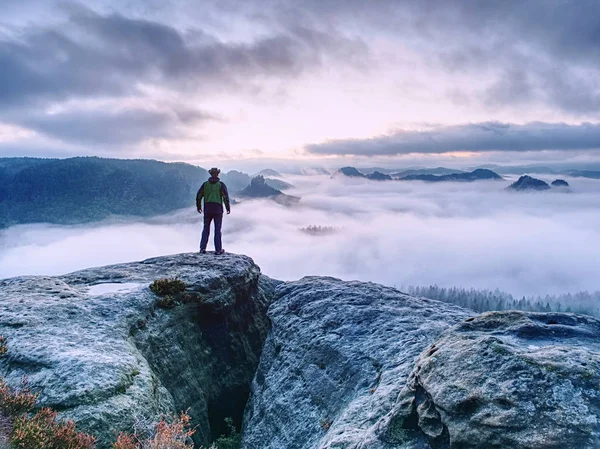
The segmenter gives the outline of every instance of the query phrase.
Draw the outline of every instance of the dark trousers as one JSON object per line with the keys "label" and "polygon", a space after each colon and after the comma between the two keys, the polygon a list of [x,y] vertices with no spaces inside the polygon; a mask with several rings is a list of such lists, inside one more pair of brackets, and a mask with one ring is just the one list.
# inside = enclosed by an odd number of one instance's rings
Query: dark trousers
{"label": "dark trousers", "polygon": [[221,251],[222,247],[222,237],[221,230],[223,217],[223,213],[219,213],[217,214],[204,212],[204,226],[200,245],[200,249],[206,249],[208,242],[210,234],[210,226],[212,221],[214,220],[215,230],[214,241],[215,251]]}

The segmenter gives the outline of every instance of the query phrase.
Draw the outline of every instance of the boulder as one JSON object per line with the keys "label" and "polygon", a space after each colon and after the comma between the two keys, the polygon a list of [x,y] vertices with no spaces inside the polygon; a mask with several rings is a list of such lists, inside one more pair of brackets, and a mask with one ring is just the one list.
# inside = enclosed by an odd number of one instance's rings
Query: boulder
{"label": "boulder", "polygon": [[[269,327],[266,311],[274,296],[274,281],[262,276],[259,269],[249,257],[235,255],[181,254],[138,262],[90,269],[58,277],[20,277],[0,281],[0,334],[8,339],[8,356],[0,361],[7,382],[17,386],[26,374],[32,390],[40,393],[39,405],[55,408],[63,417],[75,419],[80,428],[99,437],[99,449],[108,448],[117,431],[131,431],[134,422],[152,422],[162,413],[188,410],[197,429],[195,443],[206,445],[224,430],[224,417],[232,417],[239,426],[250,386]],[[186,284],[185,302],[166,309],[159,306],[158,298],[148,287],[152,281],[167,277],[177,277]]]}
{"label": "boulder", "polygon": [[252,387],[251,397],[245,415],[242,449],[383,448],[397,447],[382,440],[378,432],[413,370],[416,357],[444,331],[473,313],[456,306],[436,301],[411,297],[394,289],[371,283],[342,281],[331,278],[308,277],[296,282],[282,284],[277,291],[278,299],[269,310],[272,326]]}
{"label": "boulder", "polygon": [[422,447],[473,449],[561,449],[568,448],[591,449],[600,447],[600,321],[590,317],[556,313],[492,312],[468,319],[445,333],[421,354],[406,386],[399,397],[384,435],[386,440],[398,447],[411,447],[416,435],[421,439]]}

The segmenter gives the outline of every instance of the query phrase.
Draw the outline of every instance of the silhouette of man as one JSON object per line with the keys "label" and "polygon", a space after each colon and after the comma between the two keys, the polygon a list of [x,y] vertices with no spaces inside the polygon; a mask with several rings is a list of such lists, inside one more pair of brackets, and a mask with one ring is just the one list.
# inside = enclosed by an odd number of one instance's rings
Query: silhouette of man
{"label": "silhouette of man", "polygon": [[209,239],[211,222],[214,220],[215,233],[214,238],[215,254],[219,255],[225,252],[222,247],[222,238],[221,231],[223,215],[223,203],[229,215],[230,213],[230,204],[228,192],[226,185],[219,179],[220,170],[216,167],[209,170],[210,178],[201,185],[196,197],[196,204],[198,213],[202,213],[202,200],[204,197],[204,226],[200,246],[200,253],[206,253],[206,249]]}

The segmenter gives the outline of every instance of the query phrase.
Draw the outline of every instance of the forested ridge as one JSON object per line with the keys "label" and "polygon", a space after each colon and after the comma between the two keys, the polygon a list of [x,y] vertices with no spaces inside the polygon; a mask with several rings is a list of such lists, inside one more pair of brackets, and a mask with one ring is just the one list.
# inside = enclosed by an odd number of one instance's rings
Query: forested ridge
{"label": "forested ridge", "polygon": [[208,175],[206,169],[183,163],[167,163],[151,160],[125,160],[90,157],[78,157],[69,159],[0,158],[0,228],[22,223],[44,222],[61,224],[84,223],[103,219],[113,215],[138,216],[150,216],[165,213],[194,204],[194,198],[198,188]]}
{"label": "forested ridge", "polygon": [[585,314],[600,317],[600,291],[594,292],[581,292],[556,295],[532,296],[516,298],[511,294],[498,290],[487,290],[469,289],[454,287],[448,288],[432,285],[424,287],[409,286],[401,289],[412,295],[424,297],[458,305],[478,312],[510,310],[518,310],[544,312],[571,312]]}

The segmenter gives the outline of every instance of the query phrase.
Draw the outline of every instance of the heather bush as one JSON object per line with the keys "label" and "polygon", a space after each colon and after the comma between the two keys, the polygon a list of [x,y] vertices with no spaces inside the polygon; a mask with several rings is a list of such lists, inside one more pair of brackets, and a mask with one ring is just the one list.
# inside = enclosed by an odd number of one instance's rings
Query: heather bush
{"label": "heather bush", "polygon": [[195,431],[190,428],[190,416],[182,412],[179,416],[162,418],[156,426],[152,435],[147,438],[129,434],[121,433],[112,447],[112,449],[194,449],[193,445],[190,440]]}
{"label": "heather bush", "polygon": [[[93,449],[95,445],[95,438],[85,433],[77,432],[74,421],[66,421],[62,422],[57,420],[57,412],[44,408],[31,416],[31,412],[36,405],[38,394],[31,392],[25,376],[20,387],[14,388],[8,385],[4,379],[0,378],[0,443],[5,445],[9,442],[12,449]],[[5,338],[0,337],[0,354],[5,355],[7,351]]]}
{"label": "heather bush", "polygon": [[2,357],[6,355],[8,351],[7,345],[7,341],[5,337],[4,336],[0,336],[0,357]]}
{"label": "heather bush", "polygon": [[11,440],[12,447],[16,449],[93,449],[95,446],[95,439],[93,436],[77,431],[74,422],[69,420],[63,422],[57,421],[57,412],[47,408],[43,408],[31,417],[24,415],[14,419]]}
{"label": "heather bush", "polygon": [[133,435],[121,432],[118,436],[116,442],[112,444],[112,449],[138,449],[139,447],[138,443],[136,439]]}
{"label": "heather bush", "polygon": [[0,412],[7,417],[14,417],[19,416],[32,410],[36,403],[38,395],[37,393],[32,393],[28,386],[28,382],[26,377],[24,377],[20,387],[16,388],[11,387],[0,377]]}

